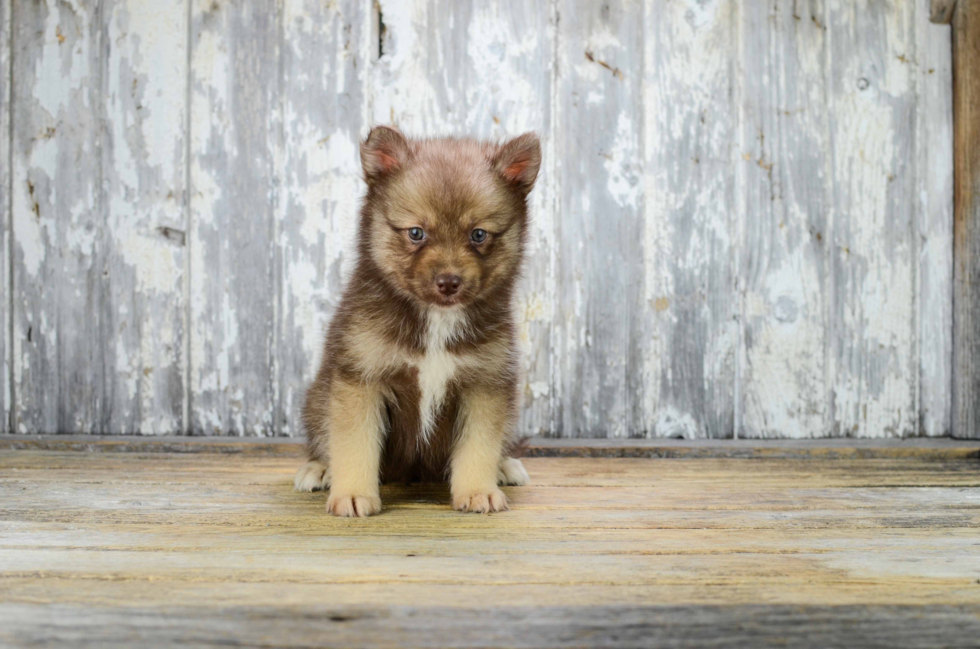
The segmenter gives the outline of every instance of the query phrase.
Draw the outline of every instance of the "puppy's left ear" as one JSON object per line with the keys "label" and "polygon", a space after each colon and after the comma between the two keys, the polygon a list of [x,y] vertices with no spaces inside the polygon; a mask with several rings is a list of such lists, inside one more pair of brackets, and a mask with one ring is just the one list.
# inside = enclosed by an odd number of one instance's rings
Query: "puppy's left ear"
{"label": "puppy's left ear", "polygon": [[360,152],[365,178],[369,185],[378,182],[402,168],[408,160],[410,148],[407,139],[397,128],[386,126],[376,126],[369,133],[366,140],[360,144]]}
{"label": "puppy's left ear", "polygon": [[495,169],[509,185],[524,195],[528,194],[533,187],[540,168],[541,158],[541,151],[539,139],[535,133],[529,132],[512,139],[500,146],[492,164]]}

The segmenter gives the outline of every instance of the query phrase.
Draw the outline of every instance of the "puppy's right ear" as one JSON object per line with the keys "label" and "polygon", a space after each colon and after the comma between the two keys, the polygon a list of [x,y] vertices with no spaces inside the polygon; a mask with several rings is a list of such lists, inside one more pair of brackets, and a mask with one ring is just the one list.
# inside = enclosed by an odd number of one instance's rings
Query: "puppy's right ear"
{"label": "puppy's right ear", "polygon": [[539,139],[532,131],[512,139],[500,147],[493,162],[494,166],[506,182],[525,196],[529,193],[534,185],[541,164],[541,151]]}
{"label": "puppy's right ear", "polygon": [[409,155],[409,145],[407,139],[395,127],[379,126],[372,129],[360,147],[361,159],[366,181],[370,184],[376,183],[401,167],[407,162]]}

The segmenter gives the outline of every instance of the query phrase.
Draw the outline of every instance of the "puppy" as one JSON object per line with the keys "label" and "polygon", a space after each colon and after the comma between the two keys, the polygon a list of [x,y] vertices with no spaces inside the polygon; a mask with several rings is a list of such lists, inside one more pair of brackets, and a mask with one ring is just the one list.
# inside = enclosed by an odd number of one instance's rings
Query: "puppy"
{"label": "puppy", "polygon": [[486,513],[505,510],[509,504],[498,484],[525,485],[529,478],[516,454],[514,434],[518,405],[518,358],[512,300],[522,260],[528,224],[527,198],[540,168],[540,143],[534,134],[524,134],[502,145],[465,139],[409,140],[393,127],[375,127],[361,146],[361,160],[368,189],[360,214],[357,264],[328,332],[321,367],[307,395],[303,415],[309,460],[295,476],[296,490],[330,489],[326,510],[337,516],[367,516],[381,512],[379,482],[449,480],[453,507],[459,511]]}

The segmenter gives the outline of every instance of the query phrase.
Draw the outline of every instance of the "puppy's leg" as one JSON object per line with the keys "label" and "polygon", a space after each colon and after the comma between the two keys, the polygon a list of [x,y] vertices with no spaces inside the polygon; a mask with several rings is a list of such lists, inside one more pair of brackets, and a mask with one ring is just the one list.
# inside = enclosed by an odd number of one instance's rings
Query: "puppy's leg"
{"label": "puppy's leg", "polygon": [[498,475],[506,430],[510,423],[510,404],[506,394],[484,388],[470,388],[461,395],[461,404],[458,436],[451,458],[451,476],[450,483],[453,507],[458,510],[481,513],[486,513],[506,510],[508,506],[506,497],[498,487]]}
{"label": "puppy's leg", "polygon": [[329,432],[330,374],[321,371],[307,393],[303,410],[303,423],[307,438],[307,453],[308,461],[298,470],[294,479],[294,490],[308,492],[322,490],[329,487],[329,450],[327,446]]}
{"label": "puppy's leg", "polygon": [[338,380],[332,386],[329,405],[330,433],[328,444],[330,463],[330,493],[327,502],[327,511],[338,516],[368,516],[381,512],[379,485],[380,459],[383,446],[383,400],[379,387],[372,384],[351,383]]}

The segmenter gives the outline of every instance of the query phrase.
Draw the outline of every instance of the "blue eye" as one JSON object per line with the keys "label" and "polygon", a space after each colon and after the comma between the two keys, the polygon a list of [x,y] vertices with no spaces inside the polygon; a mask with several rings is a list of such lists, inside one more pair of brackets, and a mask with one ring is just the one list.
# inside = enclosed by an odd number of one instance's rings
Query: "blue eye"
{"label": "blue eye", "polygon": [[487,238],[488,233],[482,229],[474,229],[471,233],[471,241],[478,244],[484,242]]}
{"label": "blue eye", "polygon": [[410,239],[414,242],[422,242],[425,238],[425,232],[422,228],[416,227],[408,229],[408,235]]}

